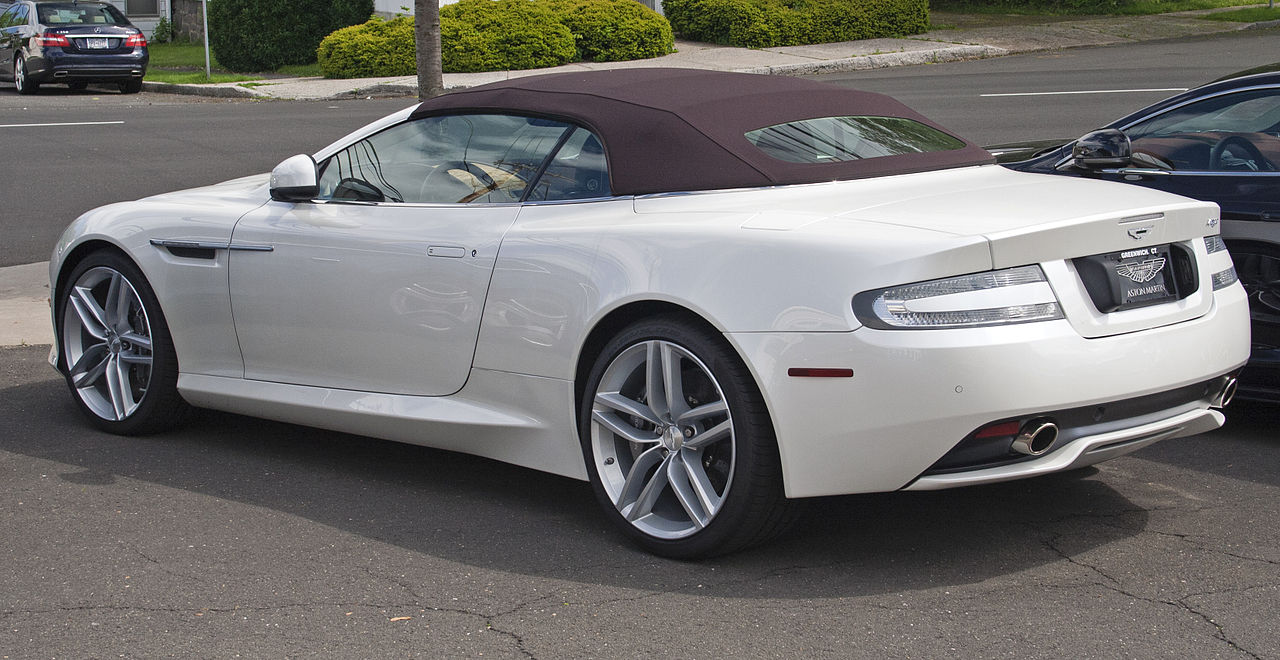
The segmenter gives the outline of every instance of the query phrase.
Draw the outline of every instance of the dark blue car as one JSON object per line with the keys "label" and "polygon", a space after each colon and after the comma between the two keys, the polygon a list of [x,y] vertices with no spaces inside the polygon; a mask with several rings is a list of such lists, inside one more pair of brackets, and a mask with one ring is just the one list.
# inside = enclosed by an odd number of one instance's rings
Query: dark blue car
{"label": "dark blue car", "polygon": [[35,93],[43,83],[64,83],[73,89],[84,88],[89,83],[116,83],[123,94],[140,92],[149,58],[145,36],[115,6],[99,2],[37,2],[19,0],[0,13],[0,78],[12,81],[21,95]]}
{"label": "dark blue car", "polygon": [[1240,396],[1280,401],[1280,64],[1244,71],[1154,104],[1073,141],[1048,141],[987,147],[1007,167],[1022,171],[1093,178],[1145,186],[1219,204],[1221,208],[1221,236],[1250,299],[1253,345],[1250,362],[1240,379]]}

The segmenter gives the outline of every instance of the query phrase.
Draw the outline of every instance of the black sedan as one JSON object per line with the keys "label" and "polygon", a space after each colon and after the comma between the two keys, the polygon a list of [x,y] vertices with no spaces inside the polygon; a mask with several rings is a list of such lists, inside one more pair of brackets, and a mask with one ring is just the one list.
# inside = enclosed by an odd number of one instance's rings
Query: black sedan
{"label": "black sedan", "polygon": [[64,83],[73,89],[82,89],[89,83],[116,83],[123,94],[140,92],[149,58],[145,36],[112,4],[96,2],[38,2],[19,0],[0,13],[0,76],[13,82],[21,95],[35,93],[43,83]]}
{"label": "black sedan", "polygon": [[1222,212],[1221,235],[1250,298],[1253,344],[1249,366],[1240,380],[1240,396],[1280,401],[1280,64],[1239,73],[1148,106],[1072,142],[1054,141],[988,147],[1004,165],[1016,170],[1083,177],[1130,183],[1218,203]]}

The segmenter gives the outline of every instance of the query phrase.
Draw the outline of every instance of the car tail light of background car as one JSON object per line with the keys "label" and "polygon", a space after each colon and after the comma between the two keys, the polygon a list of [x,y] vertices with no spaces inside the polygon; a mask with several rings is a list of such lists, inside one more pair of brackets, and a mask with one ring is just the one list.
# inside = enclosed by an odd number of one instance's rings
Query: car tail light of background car
{"label": "car tail light of background car", "polygon": [[37,45],[44,47],[70,47],[71,44],[68,38],[63,34],[51,32],[46,32],[35,38]]}

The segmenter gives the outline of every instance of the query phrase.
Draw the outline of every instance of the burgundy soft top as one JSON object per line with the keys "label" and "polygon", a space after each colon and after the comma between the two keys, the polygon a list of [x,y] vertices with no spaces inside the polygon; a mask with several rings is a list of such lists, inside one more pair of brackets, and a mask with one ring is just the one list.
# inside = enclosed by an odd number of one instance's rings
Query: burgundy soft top
{"label": "burgundy soft top", "polygon": [[566,119],[589,128],[601,138],[607,156],[613,195],[754,187],[863,178],[992,163],[992,155],[966,140],[963,149],[823,163],[793,163],[772,158],[745,139],[746,132],[786,122],[826,117],[858,115],[908,118],[953,134],[890,97],[789,77],[664,68],[639,68],[602,71],[562,73],[518,78],[450,93],[424,102],[413,117],[460,111],[504,111]]}

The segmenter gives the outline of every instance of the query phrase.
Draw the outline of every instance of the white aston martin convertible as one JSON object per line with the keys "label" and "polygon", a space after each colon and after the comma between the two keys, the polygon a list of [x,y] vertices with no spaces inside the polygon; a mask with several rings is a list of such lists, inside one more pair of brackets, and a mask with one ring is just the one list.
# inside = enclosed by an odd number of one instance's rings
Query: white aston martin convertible
{"label": "white aston martin convertible", "polygon": [[71,223],[56,246],[50,266],[57,342],[51,356],[89,420],[107,431],[135,435],[172,427],[192,405],[476,454],[591,482],[611,521],[652,553],[688,558],[732,551],[778,534],[793,516],[795,500],[820,495],[945,488],[1006,480],[1087,466],[1159,441],[1218,428],[1249,350],[1248,303],[1218,234],[1218,206],[1137,187],[1009,171],[984,151],[889,98],[791,78],[681,70],[639,69],[522,78],[445,95],[375,122],[315,154],[289,157],[272,173],[95,209]]}

